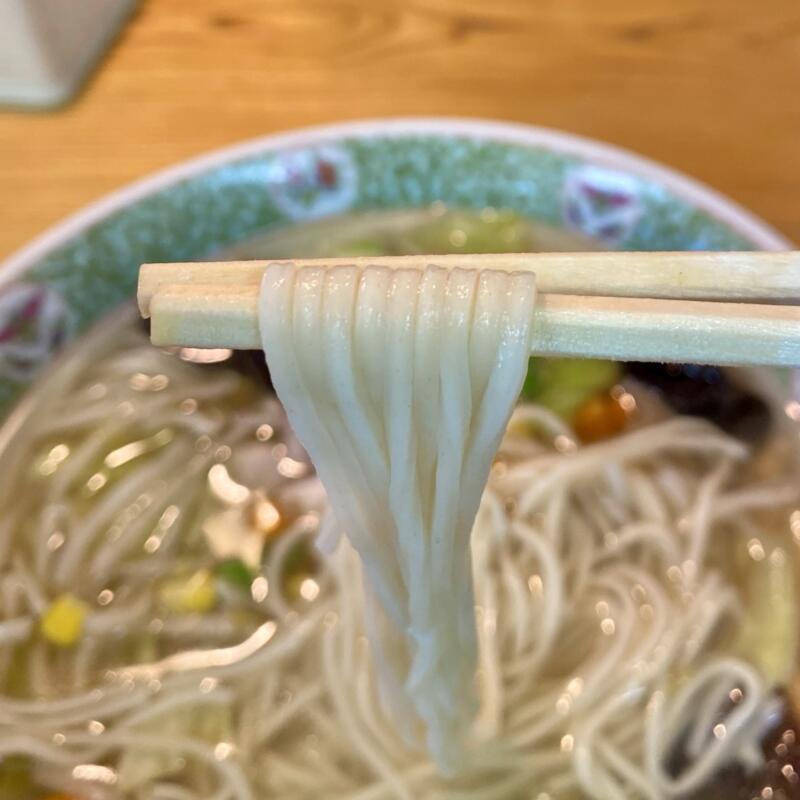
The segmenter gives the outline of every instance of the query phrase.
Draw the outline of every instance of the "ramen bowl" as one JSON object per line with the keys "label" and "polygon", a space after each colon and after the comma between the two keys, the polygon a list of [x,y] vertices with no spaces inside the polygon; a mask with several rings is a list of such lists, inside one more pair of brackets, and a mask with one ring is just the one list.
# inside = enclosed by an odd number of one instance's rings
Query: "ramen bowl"
{"label": "ramen bowl", "polygon": [[[424,252],[550,249],[691,250],[784,249],[780,235],[724,197],[682,175],[616,148],[553,131],[493,122],[426,119],[402,119],[337,125],[265,137],[188,162],[123,189],[73,216],[7,260],[0,273],[0,503],[0,685],[0,795],[33,800],[61,790],[80,800],[159,798],[308,796],[290,758],[274,774],[297,791],[247,787],[236,764],[249,749],[269,754],[270,719],[288,714],[297,698],[315,696],[311,689],[253,683],[246,702],[226,683],[232,663],[251,682],[250,664],[269,674],[270,646],[311,627],[317,602],[330,590],[311,543],[324,513],[324,496],[274,397],[263,391],[264,369],[255,356],[185,348],[166,353],[150,348],[131,308],[139,267],[143,262],[199,261],[217,256],[256,257]],[[753,476],[795,462],[793,425],[800,417],[789,373],[751,372],[714,421],[750,443],[770,405],[774,426],[769,452],[752,463]],[[779,759],[780,791],[793,789],[794,723],[784,714],[795,664],[794,610],[765,614],[761,640],[750,623],[746,637],[781,693],[757,720]],[[557,416],[578,410],[585,387],[612,392],[575,424],[583,442],[601,440],[637,406],[663,417],[663,404],[628,391],[619,373],[587,364],[578,376],[565,364],[550,369],[568,388],[555,397],[527,382],[525,390]],[[655,375],[639,365],[628,370],[632,380],[662,390],[666,381],[696,381],[715,388],[729,380],[717,370]],[[782,569],[788,551],[753,535],[743,540],[744,557]],[[758,572],[756,596],[794,598],[793,567],[773,579]],[[395,797],[389,778],[384,789],[359,773],[363,797]],[[567,713],[582,684],[570,681],[552,713]],[[746,781],[738,771],[710,788],[719,796]],[[318,732],[305,730],[304,758],[318,758]],[[680,412],[704,415],[692,392],[682,394]],[[556,758],[570,761],[574,740],[565,732]],[[613,636],[615,622],[597,603],[603,635]],[[583,797],[569,774],[562,797]],[[572,440],[558,433],[555,449],[569,455]],[[533,573],[527,585],[532,596],[541,589]],[[712,735],[723,740],[727,729],[718,722]],[[672,784],[657,796],[681,796]],[[784,528],[800,528],[797,511]],[[782,741],[768,739],[780,722]],[[519,784],[502,797],[521,797]]]}

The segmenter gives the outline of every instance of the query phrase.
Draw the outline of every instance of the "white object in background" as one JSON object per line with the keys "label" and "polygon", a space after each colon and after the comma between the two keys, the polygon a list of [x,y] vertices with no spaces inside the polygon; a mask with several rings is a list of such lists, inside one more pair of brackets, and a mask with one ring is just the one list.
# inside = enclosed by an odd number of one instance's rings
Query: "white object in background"
{"label": "white object in background", "polygon": [[0,103],[40,106],[56,105],[70,98],[126,18],[137,0],[0,0]]}

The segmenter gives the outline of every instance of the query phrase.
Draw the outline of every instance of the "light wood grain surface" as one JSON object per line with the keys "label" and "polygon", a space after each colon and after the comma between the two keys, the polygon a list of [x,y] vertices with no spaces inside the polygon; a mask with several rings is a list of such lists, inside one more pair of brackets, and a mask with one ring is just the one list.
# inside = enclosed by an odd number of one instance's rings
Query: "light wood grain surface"
{"label": "light wood grain surface", "polygon": [[0,258],[82,205],[135,178],[201,152],[253,136],[312,123],[396,115],[468,115],[520,121],[561,128],[628,147],[687,172],[735,198],[800,242],[800,2],[794,0],[406,0],[146,0],[80,98],[62,111],[41,113],[0,111]]}

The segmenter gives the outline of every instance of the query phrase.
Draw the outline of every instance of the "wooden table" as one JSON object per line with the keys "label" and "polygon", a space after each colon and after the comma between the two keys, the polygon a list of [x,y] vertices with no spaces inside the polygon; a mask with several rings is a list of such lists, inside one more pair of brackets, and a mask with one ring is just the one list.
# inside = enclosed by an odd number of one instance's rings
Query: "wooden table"
{"label": "wooden table", "polygon": [[469,115],[521,121],[561,128],[628,147],[694,175],[754,210],[794,240],[800,242],[800,2],[796,0],[399,0],[147,0],[80,99],[65,109],[48,113],[0,112],[0,258],[70,212],[130,180],[205,150],[268,132],[327,121],[391,115]]}

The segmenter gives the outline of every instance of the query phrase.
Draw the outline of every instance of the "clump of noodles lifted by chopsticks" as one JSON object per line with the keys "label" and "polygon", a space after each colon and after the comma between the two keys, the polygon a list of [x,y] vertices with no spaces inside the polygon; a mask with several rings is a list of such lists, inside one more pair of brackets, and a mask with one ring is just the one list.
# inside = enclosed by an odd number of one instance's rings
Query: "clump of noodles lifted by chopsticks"
{"label": "clump of noodles lifted by chopsticks", "polygon": [[469,536],[489,469],[525,376],[530,348],[531,313],[535,294],[533,274],[492,271],[337,267],[331,270],[274,265],[266,270],[262,291],[261,330],[273,382],[293,426],[309,452],[326,489],[337,520],[362,559],[370,593],[379,601],[368,618],[374,651],[382,669],[384,696],[410,735],[415,715],[425,723],[429,749],[442,767],[451,770],[460,763],[460,742],[474,711],[475,634]]}

